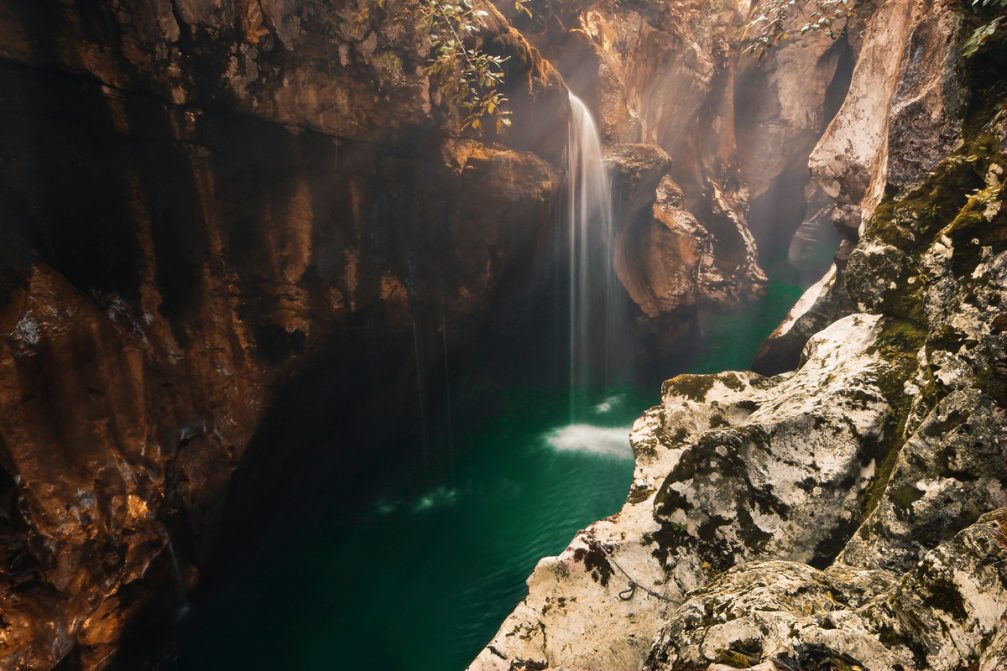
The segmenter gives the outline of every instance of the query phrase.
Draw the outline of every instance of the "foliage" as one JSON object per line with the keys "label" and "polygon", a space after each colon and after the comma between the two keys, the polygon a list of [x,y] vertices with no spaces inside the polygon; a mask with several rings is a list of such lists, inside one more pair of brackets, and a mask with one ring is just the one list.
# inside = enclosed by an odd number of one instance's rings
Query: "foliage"
{"label": "foliage", "polygon": [[1002,14],[978,27],[964,43],[961,50],[963,55],[968,58],[974,55],[993,37],[998,34],[1002,23],[1007,16],[1002,15],[1007,11],[1007,0],[973,0],[972,5],[973,9],[990,9],[999,10]]}
{"label": "foliage", "polygon": [[[757,12],[744,28],[743,40],[747,43],[747,49],[760,57],[777,44],[787,38],[812,32],[822,32],[834,39],[842,33],[856,5],[857,0],[764,0],[756,6]],[[971,57],[992,39],[1002,35],[1007,25],[1007,0],[971,0],[973,11],[999,14],[981,24],[962,45],[961,52],[966,57]]]}
{"label": "foliage", "polygon": [[[431,58],[426,68],[427,73],[445,93],[448,100],[462,110],[462,128],[481,129],[484,118],[494,119],[498,131],[510,124],[510,111],[505,108],[507,99],[500,89],[504,81],[504,64],[508,58],[490,54],[472,44],[479,27],[485,27],[489,12],[482,8],[484,0],[417,0],[422,24],[430,32]],[[527,7],[528,0],[514,0],[515,10],[530,15],[530,11]]]}
{"label": "foliage", "polygon": [[757,14],[745,26],[742,38],[747,44],[746,49],[761,58],[768,50],[786,38],[813,32],[824,33],[834,40],[841,35],[856,4],[856,0],[766,0],[757,6]]}

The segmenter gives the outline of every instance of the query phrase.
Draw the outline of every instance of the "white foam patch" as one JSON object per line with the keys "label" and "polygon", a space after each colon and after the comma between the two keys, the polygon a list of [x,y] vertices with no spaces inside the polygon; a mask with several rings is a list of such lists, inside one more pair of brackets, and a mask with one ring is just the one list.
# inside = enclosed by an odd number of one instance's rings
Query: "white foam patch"
{"label": "white foam patch", "polygon": [[622,403],[625,398],[625,394],[619,394],[607,397],[592,408],[593,412],[600,415],[609,413],[616,407]]}
{"label": "white foam patch", "polygon": [[438,487],[419,498],[413,507],[413,512],[419,513],[436,508],[452,505],[457,501],[458,495],[458,491],[454,489],[442,487]]}
{"label": "white foam patch", "polygon": [[631,459],[633,455],[629,442],[630,427],[599,427],[587,424],[573,424],[550,431],[546,436],[547,443],[555,450],[561,452],[577,452],[623,459]]}

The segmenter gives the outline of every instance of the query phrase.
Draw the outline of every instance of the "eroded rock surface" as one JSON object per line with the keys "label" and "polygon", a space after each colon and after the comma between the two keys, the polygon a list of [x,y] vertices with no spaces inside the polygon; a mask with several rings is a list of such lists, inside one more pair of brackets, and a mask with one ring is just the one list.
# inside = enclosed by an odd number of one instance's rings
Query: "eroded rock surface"
{"label": "eroded rock surface", "polygon": [[615,145],[607,151],[606,159],[618,204],[617,220],[619,224],[613,261],[616,272],[629,296],[642,313],[651,320],[697,304],[731,305],[742,290],[730,259],[725,259],[717,253],[717,236],[687,209],[685,194],[669,173],[672,164],[666,153],[657,145]]}
{"label": "eroded rock surface", "polygon": [[986,644],[1002,627],[1003,614],[1007,608],[1007,510],[999,508],[929,552],[898,581],[887,571],[857,569],[838,564],[823,571],[790,562],[755,562],[730,570],[694,594],[677,612],[659,636],[654,653],[644,668],[655,671],[685,668],[802,668],[924,669],[995,668],[979,662],[998,656],[997,647]]}
{"label": "eroded rock surface", "polygon": [[[509,57],[508,76],[517,110],[509,137],[464,136],[423,73],[425,41],[398,3],[304,3],[186,0],[154,2],[0,2],[0,114],[4,129],[0,136],[0,519],[0,666],[5,669],[102,668],[109,663],[132,616],[155,601],[174,608],[217,538],[230,478],[254,435],[282,387],[303,374],[326,351],[343,352],[349,368],[360,353],[352,334],[372,330],[377,351],[420,327],[450,329],[454,348],[478,325],[507,275],[521,276],[553,219],[560,147],[530,136],[526,114],[564,123],[569,108],[562,79],[499,15],[475,39]],[[394,380],[379,391],[399,407]],[[377,404],[379,385],[355,395]]]}
{"label": "eroded rock surface", "polygon": [[[702,1],[668,3],[657,0],[629,4],[600,0],[581,3],[546,3],[536,20],[515,20],[595,112],[607,141],[616,147],[640,143],[661,147],[673,161],[669,175],[681,193],[674,205],[677,215],[642,224],[628,234],[625,245],[640,249],[653,242],[664,248],[653,255],[673,259],[669,237],[680,241],[684,228],[698,230],[690,221],[698,221],[709,235],[698,234],[690,246],[709,249],[705,287],[681,277],[671,280],[679,297],[667,297],[669,278],[655,277],[655,286],[647,288],[643,276],[624,281],[635,303],[648,315],[668,310],[671,305],[689,301],[688,294],[721,306],[735,306],[762,294],[767,279],[760,265],[756,241],[749,228],[747,216],[749,193],[738,164],[741,151],[735,139],[734,59],[732,47],[744,16],[735,2],[718,3],[714,8]],[[692,265],[685,249],[685,266]]]}

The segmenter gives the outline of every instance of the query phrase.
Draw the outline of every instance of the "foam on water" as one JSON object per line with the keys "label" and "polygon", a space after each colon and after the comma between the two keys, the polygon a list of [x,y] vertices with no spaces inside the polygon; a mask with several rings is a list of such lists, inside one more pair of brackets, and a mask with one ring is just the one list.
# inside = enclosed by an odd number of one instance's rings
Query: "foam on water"
{"label": "foam on water", "polygon": [[614,409],[623,402],[625,398],[625,394],[615,394],[617,395],[608,396],[599,403],[593,406],[592,410],[596,414],[602,415],[610,413]]}
{"label": "foam on water", "polygon": [[546,441],[550,447],[559,452],[577,452],[622,459],[631,459],[633,456],[628,437],[631,427],[600,427],[587,424],[572,424],[550,431],[546,436]]}
{"label": "foam on water", "polygon": [[457,501],[458,493],[457,489],[442,487],[437,487],[419,498],[413,507],[413,512],[418,513],[437,508],[452,505]]}
{"label": "foam on water", "polygon": [[377,502],[374,509],[375,512],[380,515],[387,515],[396,512],[399,506],[398,502],[390,502],[382,500]]}

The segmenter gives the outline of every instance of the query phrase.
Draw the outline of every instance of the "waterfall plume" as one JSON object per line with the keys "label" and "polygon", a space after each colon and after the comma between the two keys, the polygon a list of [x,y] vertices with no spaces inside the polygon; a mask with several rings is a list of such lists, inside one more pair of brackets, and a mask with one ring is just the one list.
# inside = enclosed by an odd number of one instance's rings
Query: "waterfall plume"
{"label": "waterfall plume", "polygon": [[595,123],[585,104],[571,92],[569,96],[571,109],[566,160],[566,219],[569,255],[568,280],[570,398],[571,422],[584,411],[589,390],[624,381],[629,367],[624,329],[625,303],[613,266],[615,235],[610,181],[605,168],[600,137]]}

